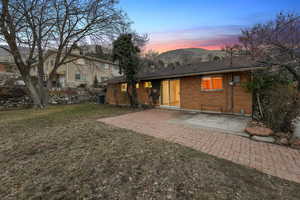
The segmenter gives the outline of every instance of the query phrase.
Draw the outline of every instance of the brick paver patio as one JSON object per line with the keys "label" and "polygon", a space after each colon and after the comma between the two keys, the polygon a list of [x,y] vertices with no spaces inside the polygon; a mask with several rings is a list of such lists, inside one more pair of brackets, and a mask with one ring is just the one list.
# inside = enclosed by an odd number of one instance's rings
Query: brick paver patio
{"label": "brick paver patio", "polygon": [[226,159],[239,164],[254,168],[265,173],[285,179],[300,183],[300,151],[277,145],[252,141],[250,139],[238,136],[228,134],[224,134],[213,131],[204,130],[197,128],[186,127],[181,124],[169,123],[169,121],[179,116],[181,112],[177,111],[172,111],[153,109],[109,118],[105,118],[98,120],[101,122],[118,127],[132,130],[144,134],[152,136],[193,148],[200,151],[213,155],[220,158]]}

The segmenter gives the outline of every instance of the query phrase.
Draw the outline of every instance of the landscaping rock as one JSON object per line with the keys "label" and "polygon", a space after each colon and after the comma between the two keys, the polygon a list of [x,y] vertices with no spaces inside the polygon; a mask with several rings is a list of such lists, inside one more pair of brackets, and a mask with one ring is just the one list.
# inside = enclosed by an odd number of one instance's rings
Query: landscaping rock
{"label": "landscaping rock", "polygon": [[295,128],[294,133],[295,137],[299,137],[300,139],[300,117],[298,117],[297,120],[295,120],[294,124]]}
{"label": "landscaping rock", "polygon": [[292,148],[300,149],[300,139],[299,138],[295,138],[291,140],[290,143]]}
{"label": "landscaping rock", "polygon": [[278,137],[279,138],[289,138],[293,135],[291,133],[277,132],[273,134],[275,135],[274,136]]}
{"label": "landscaping rock", "polygon": [[254,136],[252,137],[251,138],[251,139],[262,142],[274,143],[275,141],[276,140],[272,137],[258,136]]}
{"label": "landscaping rock", "polygon": [[263,127],[256,126],[252,127],[248,127],[245,129],[245,133],[246,131],[249,135],[256,136],[269,136],[273,135],[273,131],[269,128]]}
{"label": "landscaping rock", "polygon": [[278,144],[284,145],[288,145],[289,143],[288,139],[286,138],[280,138],[278,142],[280,143]]}

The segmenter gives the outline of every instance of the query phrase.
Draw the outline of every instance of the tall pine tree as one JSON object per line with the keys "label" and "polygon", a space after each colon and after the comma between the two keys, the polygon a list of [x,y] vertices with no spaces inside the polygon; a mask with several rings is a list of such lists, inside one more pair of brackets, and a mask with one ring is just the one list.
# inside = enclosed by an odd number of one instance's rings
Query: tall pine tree
{"label": "tall pine tree", "polygon": [[113,60],[119,62],[119,67],[120,73],[124,73],[127,84],[128,85],[127,90],[127,94],[129,98],[131,107],[135,107],[138,106],[137,94],[135,85],[137,81],[136,77],[138,72],[139,62],[139,57],[140,49],[134,42],[134,35],[129,33],[127,33],[119,36],[113,43]]}

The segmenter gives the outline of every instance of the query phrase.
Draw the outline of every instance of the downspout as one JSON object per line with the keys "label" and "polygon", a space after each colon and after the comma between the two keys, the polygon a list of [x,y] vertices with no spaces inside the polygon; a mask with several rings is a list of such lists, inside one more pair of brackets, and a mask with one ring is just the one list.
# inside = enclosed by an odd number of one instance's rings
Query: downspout
{"label": "downspout", "polygon": [[233,73],[231,73],[230,76],[230,80],[231,84],[230,85],[231,89],[230,94],[230,112],[233,113],[234,111],[233,112],[234,106],[234,84]]}
{"label": "downspout", "polygon": [[169,89],[168,93],[169,91],[168,97],[169,95],[169,107],[171,103],[171,91],[170,84],[170,80],[168,80],[168,91]]}
{"label": "downspout", "polygon": [[[231,85],[230,99],[231,103],[231,107],[230,109],[231,113],[233,113],[234,105],[234,83],[233,72],[231,72],[231,78],[230,83],[231,81],[230,87]],[[230,66],[232,69],[233,63],[233,53],[231,50],[230,62]]]}
{"label": "downspout", "polygon": [[163,105],[162,104],[162,86],[163,88],[162,84],[162,80],[160,80],[160,93],[159,102],[159,106]]}
{"label": "downspout", "polygon": [[[252,91],[251,92],[252,100],[251,104],[253,104],[251,106],[252,110],[251,114],[251,118],[254,119],[254,107],[255,97],[253,96],[257,95]],[[251,81],[252,83],[254,79],[253,70],[251,70],[251,74],[250,79],[251,77]]]}
{"label": "downspout", "polygon": [[233,113],[234,103],[234,99],[233,97],[234,93],[233,89],[234,91],[233,73],[229,73],[231,74],[228,74],[228,91],[226,96],[227,102],[227,112],[232,113]]}

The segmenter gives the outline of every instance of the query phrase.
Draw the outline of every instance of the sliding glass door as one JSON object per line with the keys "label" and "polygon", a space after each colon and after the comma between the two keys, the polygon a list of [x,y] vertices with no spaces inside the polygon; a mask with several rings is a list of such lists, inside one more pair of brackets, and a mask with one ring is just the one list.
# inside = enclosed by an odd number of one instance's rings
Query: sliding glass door
{"label": "sliding glass door", "polygon": [[174,79],[176,80],[163,80],[161,84],[162,87],[161,92],[162,92],[161,97],[161,104],[167,106],[181,107],[180,106],[180,80],[178,79]]}

